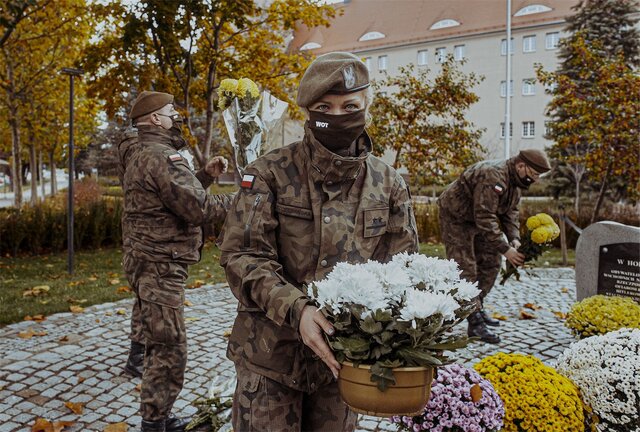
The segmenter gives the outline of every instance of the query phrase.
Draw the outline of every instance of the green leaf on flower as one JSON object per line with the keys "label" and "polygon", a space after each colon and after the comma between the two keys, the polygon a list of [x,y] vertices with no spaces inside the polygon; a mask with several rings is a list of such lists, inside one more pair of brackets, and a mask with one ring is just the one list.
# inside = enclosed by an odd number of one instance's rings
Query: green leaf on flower
{"label": "green leaf on flower", "polygon": [[354,337],[344,338],[346,337],[337,337],[336,341],[341,348],[336,349],[340,349],[350,352],[346,355],[349,356],[349,353],[361,353],[369,350],[371,342],[365,339]]}
{"label": "green leaf on flower", "polygon": [[365,332],[369,334],[376,334],[382,332],[383,328],[381,322],[376,322],[372,316],[367,316],[364,320],[360,322],[360,328]]}
{"label": "green leaf on flower", "polygon": [[384,355],[390,353],[394,350],[391,347],[387,346],[383,346],[377,345],[379,346],[375,346],[371,351],[371,354],[373,358],[377,360]]}
{"label": "green leaf on flower", "polygon": [[376,321],[381,322],[389,322],[393,321],[393,316],[391,312],[385,310],[377,309],[374,314],[373,316]]}
{"label": "green leaf on flower", "polygon": [[397,353],[409,363],[424,366],[439,366],[443,363],[440,360],[429,353],[424,351],[411,348],[403,348]]}
{"label": "green leaf on flower", "polygon": [[395,378],[393,372],[391,368],[382,366],[380,362],[378,362],[371,366],[371,381],[377,383],[377,388],[383,392],[387,389],[389,385],[392,385],[396,383]]}

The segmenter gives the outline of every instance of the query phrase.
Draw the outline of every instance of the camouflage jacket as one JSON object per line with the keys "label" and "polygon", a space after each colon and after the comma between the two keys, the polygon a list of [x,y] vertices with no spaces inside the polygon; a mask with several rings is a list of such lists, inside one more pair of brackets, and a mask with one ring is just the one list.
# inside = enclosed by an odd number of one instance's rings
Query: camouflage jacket
{"label": "camouflage jacket", "polygon": [[214,180],[202,170],[194,175],[183,157],[177,152],[171,136],[164,130],[148,126],[141,126],[137,129],[129,129],[118,146],[120,162],[120,176],[124,193],[124,210],[122,223],[123,235],[123,250],[137,258],[157,262],[175,262],[191,264],[199,261],[201,247],[203,242],[202,225],[224,219],[232,198],[225,195],[209,195],[205,190]]}
{"label": "camouflage jacket", "polygon": [[324,278],[338,262],[360,263],[370,259],[386,261],[394,254],[404,251],[417,252],[418,239],[409,191],[400,175],[393,169],[369,153],[371,142],[366,134],[361,139],[362,149],[359,157],[341,157],[324,148],[307,129],[303,141],[270,152],[249,166],[243,178],[243,183],[223,228],[221,247],[221,263],[225,270],[230,287],[239,302],[238,313],[230,338],[227,356],[237,364],[298,390],[311,392],[333,380],[330,370],[301,342],[298,331],[301,310],[310,302],[304,291],[305,284]]}
{"label": "camouflage jacket", "polygon": [[465,170],[457,180],[450,184],[440,196],[438,202],[442,217],[450,218],[454,223],[472,223],[484,234],[486,238],[500,254],[504,254],[509,248],[509,244],[504,240],[502,232],[506,233],[508,240],[519,239],[519,225],[518,204],[521,197],[521,193],[513,159],[483,161],[475,164]]}

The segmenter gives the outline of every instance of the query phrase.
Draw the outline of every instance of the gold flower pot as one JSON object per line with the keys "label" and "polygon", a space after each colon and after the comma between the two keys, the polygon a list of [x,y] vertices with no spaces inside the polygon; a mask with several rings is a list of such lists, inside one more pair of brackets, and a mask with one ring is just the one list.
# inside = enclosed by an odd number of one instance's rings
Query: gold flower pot
{"label": "gold flower pot", "polygon": [[433,378],[433,368],[427,367],[412,367],[394,368],[393,373],[396,381],[396,385],[391,385],[383,392],[377,388],[377,383],[371,381],[370,374],[370,365],[360,365],[357,369],[351,362],[344,362],[341,368],[338,380],[339,390],[344,401],[355,412],[368,415],[382,417],[389,417],[395,415],[415,415],[422,411],[429,400],[431,385]]}

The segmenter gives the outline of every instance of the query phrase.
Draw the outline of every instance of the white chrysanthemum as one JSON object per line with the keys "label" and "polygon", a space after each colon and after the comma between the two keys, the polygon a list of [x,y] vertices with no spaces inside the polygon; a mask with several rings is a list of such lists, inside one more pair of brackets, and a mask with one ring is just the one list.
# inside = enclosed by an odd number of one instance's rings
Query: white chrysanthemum
{"label": "white chrysanthemum", "polygon": [[603,335],[593,336],[574,343],[558,358],[557,371],[571,379],[579,387],[584,399],[593,409],[600,419],[597,429],[604,432],[611,429],[620,430],[620,425],[624,425],[624,430],[640,431],[640,415],[638,408],[640,401],[640,329],[623,328]]}
{"label": "white chrysanthemum", "polygon": [[381,283],[376,276],[361,265],[352,265],[348,274],[346,271],[340,280],[339,288],[341,295],[341,303],[361,305],[372,311],[379,309],[385,309],[388,305],[385,291]]}
{"label": "white chrysanthemum", "polygon": [[472,282],[462,279],[453,286],[456,291],[454,295],[455,298],[460,300],[469,301],[476,297],[480,295],[481,291],[477,287],[477,282]]}
{"label": "white chrysanthemum", "polygon": [[429,290],[446,293],[450,291],[454,282],[458,281],[460,272],[455,261],[449,260],[445,260],[433,257],[429,257],[419,254],[398,257],[398,264],[403,265],[413,284],[424,283]]}
{"label": "white chrysanthemum", "polygon": [[400,311],[400,316],[403,321],[410,321],[416,319],[423,319],[429,317],[438,313],[442,314],[445,320],[451,320],[455,319],[455,311],[460,307],[454,298],[449,295],[438,293],[432,293],[427,291],[409,290],[406,294],[406,301]]}
{"label": "white chrysanthemum", "polygon": [[406,291],[412,288],[411,281],[404,268],[396,263],[391,262],[386,264],[382,264],[376,261],[369,261],[361,266],[376,276],[382,285],[386,292],[386,296],[389,301],[395,300],[399,302]]}

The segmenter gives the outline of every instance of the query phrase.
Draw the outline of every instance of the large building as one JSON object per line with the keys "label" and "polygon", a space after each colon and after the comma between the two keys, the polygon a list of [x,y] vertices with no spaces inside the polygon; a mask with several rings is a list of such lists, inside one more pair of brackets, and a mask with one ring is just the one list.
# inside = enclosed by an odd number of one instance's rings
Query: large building
{"label": "large building", "polygon": [[[551,144],[544,136],[548,119],[545,115],[545,108],[550,99],[540,83],[536,82],[535,65],[540,64],[547,70],[555,70],[558,62],[558,42],[564,35],[565,17],[573,13],[571,9],[578,0],[512,0],[512,39],[509,45],[512,61],[512,80],[506,84],[506,69],[507,47],[506,34],[507,0],[346,0],[333,5],[339,12],[330,27],[302,28],[296,32],[289,49],[312,52],[316,55],[333,51],[350,51],[362,57],[368,66],[373,79],[381,79],[384,73],[396,74],[399,67],[412,63],[419,67],[428,67],[433,75],[439,71],[438,65],[447,54],[451,54],[457,59],[467,59],[461,70],[485,76],[485,80],[472,90],[481,98],[470,110],[469,118],[477,127],[486,129],[481,139],[489,158],[502,158],[505,154],[505,133],[509,130],[511,134],[510,155],[514,155],[522,148],[543,148]],[[511,126],[505,129],[505,100],[508,91],[511,95]]]}

